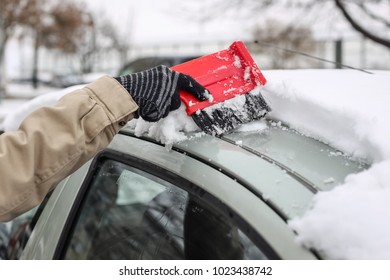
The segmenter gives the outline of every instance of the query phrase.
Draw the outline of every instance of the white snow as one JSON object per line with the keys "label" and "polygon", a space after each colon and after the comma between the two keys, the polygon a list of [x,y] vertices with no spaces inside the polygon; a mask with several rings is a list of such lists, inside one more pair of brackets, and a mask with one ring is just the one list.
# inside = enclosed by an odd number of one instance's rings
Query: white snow
{"label": "white snow", "polygon": [[242,126],[237,129],[237,131],[246,132],[254,131],[258,131],[259,132],[267,129],[267,123],[263,120],[257,120],[259,121],[254,121],[245,125]]}
{"label": "white snow", "polygon": [[79,88],[81,88],[85,85],[77,85],[63,89],[53,92],[49,92],[38,96],[29,101],[22,104],[14,100],[19,105],[17,109],[13,110],[12,112],[8,112],[3,121],[0,125],[0,129],[5,131],[16,130],[25,117],[31,112],[36,109],[43,106],[49,106],[54,104],[59,99],[64,95]]}
{"label": "white snow", "polygon": [[[180,108],[172,112],[165,118],[155,123],[145,121],[141,117],[138,119],[134,119],[128,123],[129,125],[134,128],[136,136],[147,135],[166,145],[168,149],[174,143],[187,139],[187,137],[183,132],[188,132],[195,131],[199,129],[194,122],[191,117],[187,116],[185,110],[185,106],[182,104]],[[197,135],[201,136],[201,133]]]}
{"label": "white snow", "polygon": [[390,71],[376,71],[374,75],[352,70],[275,70],[273,71],[263,71],[269,82],[265,87],[264,96],[273,110],[271,116],[286,122],[301,132],[327,142],[333,146],[359,157],[366,157],[371,160],[379,161],[390,157],[390,145],[388,145],[390,139],[389,126],[390,82]]}
{"label": "white snow", "polygon": [[270,115],[288,124],[302,133],[321,140],[354,156],[364,158],[373,164],[368,170],[348,176],[343,184],[330,191],[317,194],[314,198],[311,209],[302,216],[293,219],[288,223],[298,234],[297,241],[308,247],[316,248],[332,259],[390,259],[390,184],[390,109],[390,71],[376,71],[372,74],[349,70],[293,70],[289,71],[263,71],[269,82],[264,89],[264,96],[273,110]]}
{"label": "white snow", "polygon": [[247,66],[244,71],[244,80],[246,81],[250,79],[250,75],[251,67]]}
{"label": "white snow", "polygon": [[[301,217],[296,217],[289,221],[289,226],[297,232],[297,241],[305,246],[314,248],[333,259],[390,259],[390,171],[390,81],[390,71],[376,71],[372,74],[351,70],[274,70],[262,72],[269,82],[262,89],[263,95],[273,110],[269,116],[288,124],[293,128],[308,136],[318,139],[355,157],[362,158],[372,164],[370,168],[357,174],[350,174],[343,183],[330,191],[320,193],[314,196],[311,209]],[[137,135],[147,134],[168,146],[187,138],[183,131],[195,131],[198,129],[190,117],[186,116],[185,109],[182,107],[157,123],[149,123],[141,120],[129,122],[135,129]],[[261,130],[266,129],[265,123],[260,121],[240,128],[244,130]],[[9,122],[8,127],[18,127],[17,121],[10,125],[12,119],[17,119],[10,114],[4,122]],[[334,181],[330,176],[325,183]],[[26,115],[15,111],[14,115]]]}
{"label": "white snow", "polygon": [[237,68],[241,69],[242,67],[241,62],[239,56],[235,55],[234,56],[234,60],[233,65]]}

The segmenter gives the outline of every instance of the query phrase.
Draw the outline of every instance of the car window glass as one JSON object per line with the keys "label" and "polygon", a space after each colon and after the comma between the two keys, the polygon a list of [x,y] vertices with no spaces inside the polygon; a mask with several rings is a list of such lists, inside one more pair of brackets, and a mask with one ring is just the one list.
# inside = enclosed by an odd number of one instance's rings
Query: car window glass
{"label": "car window glass", "polygon": [[261,251],[234,223],[231,219],[211,205],[172,183],[136,168],[111,160],[106,160],[98,172],[94,175],[83,203],[79,212],[76,224],[65,249],[65,259],[264,259],[265,255]]}

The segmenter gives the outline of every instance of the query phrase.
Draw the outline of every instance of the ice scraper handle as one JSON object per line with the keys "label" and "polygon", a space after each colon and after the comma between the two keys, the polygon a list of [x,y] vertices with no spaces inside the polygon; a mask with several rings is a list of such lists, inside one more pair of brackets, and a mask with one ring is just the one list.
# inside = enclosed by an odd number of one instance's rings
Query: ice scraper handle
{"label": "ice scraper handle", "polygon": [[202,101],[208,99],[209,95],[207,90],[190,76],[175,71],[163,65],[162,65],[143,71],[118,77],[115,77],[129,93],[132,97],[139,107],[136,117],[141,116],[145,121],[155,122],[167,116],[169,112],[179,108],[181,104],[179,93],[180,90],[184,90]]}

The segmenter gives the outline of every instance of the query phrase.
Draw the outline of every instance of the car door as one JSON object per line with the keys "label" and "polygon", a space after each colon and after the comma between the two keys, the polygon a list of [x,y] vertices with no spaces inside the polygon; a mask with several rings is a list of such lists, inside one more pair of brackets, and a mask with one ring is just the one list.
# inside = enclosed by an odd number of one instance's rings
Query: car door
{"label": "car door", "polygon": [[122,155],[112,151],[107,151],[97,159],[98,163],[87,177],[82,202],[74,214],[74,223],[68,227],[64,244],[58,251],[58,257],[66,259],[256,259],[275,258],[278,256],[265,244],[256,247],[255,243],[261,243],[254,231],[241,219],[214,197],[190,182],[177,175],[141,159]]}
{"label": "car door", "polygon": [[314,258],[312,254],[302,248],[294,242],[294,235],[276,213],[251,192],[228,176],[204,163],[189,156],[184,152],[169,151],[159,144],[126,135],[117,135],[108,149],[95,158],[85,175],[76,174],[70,177],[51,198],[56,201],[44,210],[51,211],[42,220],[41,225],[35,228],[40,230],[26,247],[25,258],[83,259],[247,259]]}

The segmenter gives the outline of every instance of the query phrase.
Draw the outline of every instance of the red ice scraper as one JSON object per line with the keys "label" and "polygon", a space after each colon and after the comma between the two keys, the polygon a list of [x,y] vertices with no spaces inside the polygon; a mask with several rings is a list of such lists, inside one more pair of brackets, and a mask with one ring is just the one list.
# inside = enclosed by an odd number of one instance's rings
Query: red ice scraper
{"label": "red ice scraper", "polygon": [[182,73],[190,75],[208,90],[211,94],[211,99],[204,101],[200,101],[190,94],[184,91],[180,91],[180,98],[185,105],[187,114],[192,117],[195,122],[201,129],[207,133],[220,135],[231,131],[245,123],[262,118],[271,110],[263,98],[260,92],[260,86],[265,85],[266,80],[242,41],[236,41],[227,49],[186,62],[172,67],[172,69]]}

